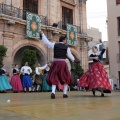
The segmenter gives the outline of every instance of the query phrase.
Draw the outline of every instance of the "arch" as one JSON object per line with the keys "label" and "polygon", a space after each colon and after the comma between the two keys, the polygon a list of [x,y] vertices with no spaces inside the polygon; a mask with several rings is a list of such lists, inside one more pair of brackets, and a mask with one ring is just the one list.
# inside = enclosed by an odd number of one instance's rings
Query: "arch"
{"label": "arch", "polygon": [[12,64],[14,62],[14,58],[17,52],[22,48],[28,46],[30,46],[37,49],[37,50],[41,52],[41,54],[45,56],[46,59],[47,53],[44,45],[45,44],[40,41],[38,42],[39,41],[27,40],[22,40],[18,42],[16,42],[18,43],[13,46],[12,59]]}

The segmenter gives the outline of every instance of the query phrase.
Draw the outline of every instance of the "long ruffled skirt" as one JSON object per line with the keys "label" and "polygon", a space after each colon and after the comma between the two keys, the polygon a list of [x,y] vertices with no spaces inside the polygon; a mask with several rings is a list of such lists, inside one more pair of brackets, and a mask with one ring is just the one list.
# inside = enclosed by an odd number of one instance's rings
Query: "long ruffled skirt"
{"label": "long ruffled skirt", "polygon": [[3,75],[5,76],[0,76],[0,91],[8,90],[12,89],[12,86],[9,84],[7,76]]}
{"label": "long ruffled skirt", "polygon": [[42,91],[51,91],[52,89],[52,87],[47,84],[46,80],[46,76],[43,77],[42,87]]}
{"label": "long ruffled skirt", "polygon": [[23,89],[20,77],[18,76],[20,75],[13,75],[11,79],[10,83],[13,88],[11,89],[14,91],[22,91]]}
{"label": "long ruffled skirt", "polygon": [[78,86],[81,87],[85,88],[86,90],[95,89],[102,89],[105,91],[103,92],[110,93],[111,93],[111,89],[112,91],[108,76],[107,77],[107,73],[104,68],[103,64],[99,63],[100,62],[96,62],[94,63],[93,63],[89,70],[86,72],[85,73],[80,79],[78,83]]}

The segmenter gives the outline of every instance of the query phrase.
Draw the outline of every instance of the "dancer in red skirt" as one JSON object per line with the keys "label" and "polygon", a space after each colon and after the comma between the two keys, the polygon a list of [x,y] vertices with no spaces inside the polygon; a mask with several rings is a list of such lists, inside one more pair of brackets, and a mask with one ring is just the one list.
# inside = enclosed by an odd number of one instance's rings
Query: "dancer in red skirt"
{"label": "dancer in red skirt", "polygon": [[19,74],[20,73],[18,65],[16,64],[14,69],[13,70],[13,75],[11,79],[10,83],[13,88],[12,89],[14,93],[16,93],[23,90],[22,84],[21,81]]}
{"label": "dancer in red skirt", "polygon": [[98,50],[99,49],[95,46],[92,48],[93,54],[90,55],[89,59],[94,61],[93,62],[93,63],[89,69],[80,79],[78,83],[79,88],[80,87],[84,87],[87,90],[91,90],[93,91],[93,95],[95,96],[95,92],[96,90],[101,91],[101,97],[105,96],[104,95],[104,93],[111,93],[111,87],[107,74],[107,72],[106,72],[102,63],[102,56],[105,51],[105,49],[102,49],[102,51],[99,55]]}
{"label": "dancer in red skirt", "polygon": [[67,57],[73,61],[74,61],[74,57],[71,52],[69,48],[65,45],[66,43],[66,37],[61,36],[59,39],[59,43],[53,43],[49,41],[48,40],[44,34],[42,33],[44,32],[40,32],[40,35],[43,42],[49,47],[53,49],[54,49],[54,60],[50,68],[50,70],[47,77],[47,81],[48,85],[52,86],[52,88],[51,99],[55,99],[55,91],[57,86],[58,88],[59,82],[64,86],[63,91],[63,98],[67,98],[68,97],[67,94],[68,85],[72,84],[72,81],[70,73],[68,69],[68,67],[65,61],[65,60]]}

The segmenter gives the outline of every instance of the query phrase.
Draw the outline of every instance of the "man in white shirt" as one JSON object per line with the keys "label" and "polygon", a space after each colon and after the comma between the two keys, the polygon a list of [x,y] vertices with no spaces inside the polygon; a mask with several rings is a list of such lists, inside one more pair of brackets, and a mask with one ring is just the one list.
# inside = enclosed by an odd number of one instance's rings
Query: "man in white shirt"
{"label": "man in white shirt", "polygon": [[20,70],[23,75],[22,78],[22,83],[24,90],[24,92],[26,92],[26,88],[29,87],[29,92],[32,92],[31,88],[33,84],[30,76],[30,73],[32,73],[32,69],[28,66],[28,61],[27,63],[26,61],[25,66],[22,67],[21,70]]}
{"label": "man in white shirt", "polygon": [[55,93],[56,87],[58,87],[59,82],[64,86],[63,93],[63,98],[67,98],[68,97],[67,94],[68,85],[72,84],[72,81],[70,73],[68,69],[68,67],[65,61],[65,59],[68,57],[73,63],[75,59],[70,50],[70,48],[65,45],[66,43],[66,37],[62,36],[59,39],[59,43],[50,42],[46,37],[43,32],[40,32],[40,35],[43,42],[50,48],[54,49],[54,59],[47,77],[47,81],[48,85],[52,86],[52,88],[51,99],[55,99]]}

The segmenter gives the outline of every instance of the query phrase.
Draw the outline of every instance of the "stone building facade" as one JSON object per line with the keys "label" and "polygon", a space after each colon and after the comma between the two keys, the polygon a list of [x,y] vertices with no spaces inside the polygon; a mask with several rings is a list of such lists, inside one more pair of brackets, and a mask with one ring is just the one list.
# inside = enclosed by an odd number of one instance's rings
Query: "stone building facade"
{"label": "stone building facade", "polygon": [[[29,49],[33,49],[37,51],[37,55],[38,61],[35,63],[40,62],[41,65],[45,64],[45,63],[53,60],[53,50],[50,49],[43,44],[40,40],[30,39],[26,37],[26,27],[25,12],[28,11],[35,13],[41,16],[41,21],[42,25],[41,28],[50,41],[52,41],[57,42],[60,36],[62,35],[66,35],[66,23],[69,23],[77,26],[78,28],[78,37],[77,35],[78,41],[78,46],[74,47],[73,46],[69,46],[72,52],[75,57],[76,58],[81,60],[81,64],[85,71],[86,70],[88,69],[88,43],[86,42],[86,38],[88,38],[87,34],[84,34],[87,32],[86,13],[86,0],[0,0],[0,45],[4,45],[8,48],[6,58],[5,56],[4,62],[6,65],[8,71],[11,72],[14,64],[16,64],[16,63],[20,65],[21,60],[23,51],[28,48]],[[57,23],[58,25],[57,27],[53,27],[53,23]]]}
{"label": "stone building facade", "polygon": [[120,11],[119,13],[120,9],[120,0],[107,0],[108,17],[107,23],[108,25],[108,32],[109,48],[109,54],[110,70],[110,78],[113,79],[114,84],[116,84],[118,88],[119,86],[120,88]]}

